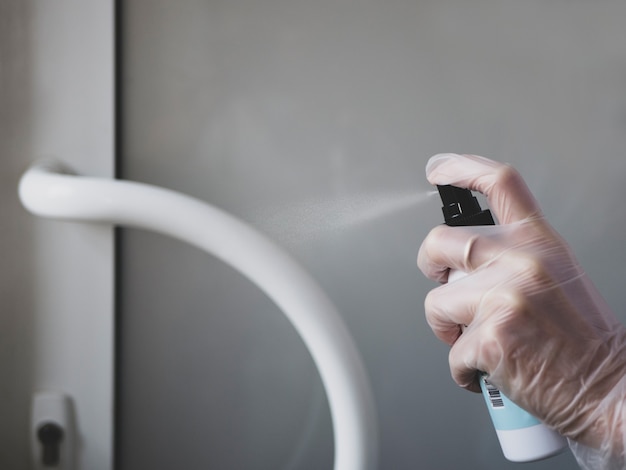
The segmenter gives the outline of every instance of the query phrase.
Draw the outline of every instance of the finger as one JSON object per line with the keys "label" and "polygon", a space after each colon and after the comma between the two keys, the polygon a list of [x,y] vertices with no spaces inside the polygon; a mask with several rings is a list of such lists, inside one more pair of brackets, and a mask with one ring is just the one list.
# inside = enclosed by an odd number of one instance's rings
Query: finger
{"label": "finger", "polygon": [[541,215],[541,210],[534,197],[520,175],[512,166],[494,161],[480,156],[472,155],[440,154],[432,157],[428,162],[426,168],[427,177],[430,183],[436,185],[444,185],[449,184],[478,191],[487,197],[490,207],[501,224],[506,224],[532,217]]}
{"label": "finger", "polygon": [[470,273],[499,255],[504,248],[491,237],[486,236],[497,227],[492,226],[474,227],[449,227],[445,225],[441,225],[434,228],[424,240],[418,252],[417,264],[426,277],[439,282],[446,282],[450,268]]}
{"label": "finger", "polygon": [[474,392],[480,393],[479,377],[480,369],[478,366],[477,354],[478,350],[476,336],[469,328],[457,341],[450,350],[448,359],[451,375],[454,381],[461,387]]}
{"label": "finger", "polygon": [[481,391],[478,379],[480,373],[490,374],[497,369],[503,358],[503,351],[498,333],[498,324],[491,319],[485,320],[481,318],[479,313],[475,322],[468,326],[452,347],[449,354],[449,363],[452,377],[459,386],[474,391]]}
{"label": "finger", "polygon": [[436,336],[442,341],[451,346],[456,342],[462,333],[464,327],[472,323],[484,292],[491,287],[486,281],[484,271],[479,271],[470,276],[466,277],[452,283],[443,285],[430,291],[427,295],[424,303],[426,320]]}
{"label": "finger", "polygon": [[[508,359],[509,371],[513,351],[519,350],[519,346],[511,346],[511,328],[510,319],[517,306],[519,299],[509,292],[493,289],[485,291],[476,309],[473,320],[454,344],[450,351],[449,360],[451,372],[456,383],[465,388],[476,391],[477,380],[477,370],[493,378],[492,383],[503,385],[501,373],[504,361]],[[497,381],[496,375],[501,375]]]}

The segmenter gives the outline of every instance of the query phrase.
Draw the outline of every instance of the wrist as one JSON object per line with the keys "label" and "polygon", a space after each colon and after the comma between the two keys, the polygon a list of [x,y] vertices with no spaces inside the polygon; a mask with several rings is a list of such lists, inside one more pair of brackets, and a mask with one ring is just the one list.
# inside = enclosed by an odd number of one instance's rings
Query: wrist
{"label": "wrist", "polygon": [[[559,431],[570,439],[590,448],[598,450],[609,455],[623,456],[625,450],[624,440],[626,433],[626,372],[626,358],[623,353],[617,354],[613,353],[602,365],[600,369],[604,372],[596,377],[592,384],[580,383],[581,389],[579,405],[574,407],[580,412],[572,412],[572,420],[568,423],[564,422],[565,426]],[[610,365],[606,363],[610,361]]]}

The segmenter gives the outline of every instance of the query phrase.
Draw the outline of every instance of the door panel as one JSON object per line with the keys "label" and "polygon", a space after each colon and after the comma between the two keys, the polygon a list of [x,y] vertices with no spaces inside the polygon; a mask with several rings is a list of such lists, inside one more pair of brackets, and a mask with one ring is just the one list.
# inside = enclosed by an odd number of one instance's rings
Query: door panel
{"label": "door panel", "polygon": [[[521,170],[559,230],[571,242],[611,303],[624,304],[613,272],[625,262],[621,243],[609,235],[625,228],[624,220],[607,222],[596,209],[618,193],[626,170],[622,160],[611,157],[626,149],[623,125],[624,30],[621,23],[626,7],[616,2],[593,6],[561,0],[548,6],[536,2],[388,1],[327,0],[306,2],[239,0],[170,2],[162,0],[121,4],[122,176],[175,189],[202,198],[251,222],[288,248],[320,282],[342,313],[366,361],[380,413],[381,468],[515,468],[503,459],[481,398],[459,391],[448,377],[447,348],[436,341],[423,319],[423,298],[433,286],[417,272],[414,259],[422,239],[442,219],[438,200],[423,198],[409,207],[401,202],[406,195],[416,198],[430,190],[422,174],[428,156],[443,151],[475,152],[513,163]],[[118,460],[121,468],[330,468],[334,451],[327,403],[312,361],[289,323],[263,295],[228,267],[172,240],[136,231],[124,231],[121,237]],[[566,454],[551,460],[527,465],[529,469],[575,469],[572,455]],[[587,188],[590,181],[610,181],[590,192],[561,193],[568,183]],[[589,223],[580,224],[580,209]]]}

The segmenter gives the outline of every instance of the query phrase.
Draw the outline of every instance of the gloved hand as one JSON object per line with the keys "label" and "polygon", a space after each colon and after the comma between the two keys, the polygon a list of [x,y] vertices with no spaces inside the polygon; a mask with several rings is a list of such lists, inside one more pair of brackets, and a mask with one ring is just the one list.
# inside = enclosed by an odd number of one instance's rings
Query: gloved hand
{"label": "gloved hand", "polygon": [[[449,359],[452,376],[459,385],[473,391],[479,391],[477,371],[487,372],[490,381],[514,402],[569,439],[576,456],[585,468],[626,468],[624,453],[626,437],[626,329],[616,318],[583,271],[566,243],[547,222],[533,196],[518,173],[512,167],[477,156],[444,154],[430,158],[426,171],[429,182],[438,185],[449,184],[478,191],[487,196],[490,208],[501,225],[478,227],[459,227],[437,226],[424,241],[418,254],[418,266],[426,276],[444,284],[430,291],[425,301],[426,318],[437,337],[451,346]],[[449,269],[462,270],[469,275],[447,284]]]}

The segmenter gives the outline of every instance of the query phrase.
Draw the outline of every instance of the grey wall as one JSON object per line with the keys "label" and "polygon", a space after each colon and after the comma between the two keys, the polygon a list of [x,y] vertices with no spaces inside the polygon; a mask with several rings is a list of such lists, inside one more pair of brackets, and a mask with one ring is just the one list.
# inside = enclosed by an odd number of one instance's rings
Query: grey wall
{"label": "grey wall", "polygon": [[[424,235],[442,219],[436,199],[359,224],[336,228],[337,212],[353,217],[345,202],[356,204],[368,195],[371,205],[393,194],[428,190],[422,171],[429,155],[446,151],[480,154],[512,163],[523,173],[555,226],[568,239],[610,303],[624,318],[622,265],[626,262],[624,193],[626,133],[626,4],[619,2],[451,0],[187,1],[125,2],[123,6],[123,176],[187,192],[242,216],[284,244],[316,277],[340,309],[368,365],[380,415],[380,468],[518,468],[503,459],[481,398],[457,389],[448,375],[447,348],[434,339],[423,318],[423,298],[433,286],[415,268],[415,257]],[[225,266],[173,241],[138,232],[124,232],[122,240],[121,399],[120,460],[123,468],[330,468],[333,453],[330,421],[321,385],[310,359],[290,325],[258,291]],[[568,453],[550,461],[526,465],[528,469],[575,469],[574,460]],[[310,205],[318,201],[344,201],[338,205]]]}

